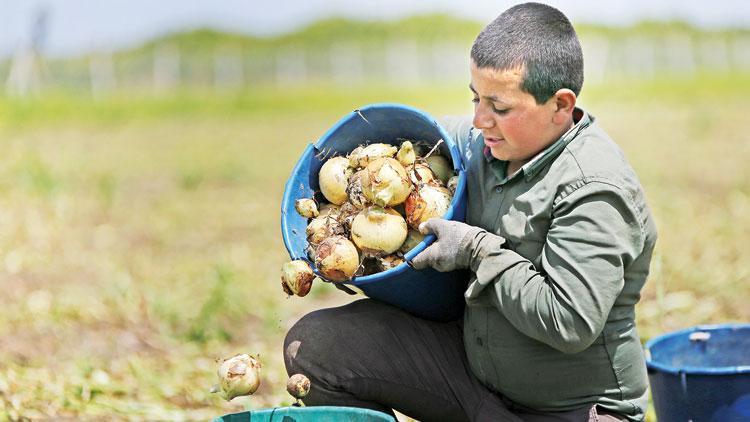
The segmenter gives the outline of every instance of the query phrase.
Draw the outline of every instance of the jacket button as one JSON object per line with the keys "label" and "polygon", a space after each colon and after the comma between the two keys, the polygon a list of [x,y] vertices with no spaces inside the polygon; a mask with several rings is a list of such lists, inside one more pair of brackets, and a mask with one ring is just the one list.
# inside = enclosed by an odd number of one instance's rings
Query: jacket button
{"label": "jacket button", "polygon": [[477,336],[476,341],[479,346],[483,346],[483,341],[481,337],[478,337]]}
{"label": "jacket button", "polygon": [[501,186],[496,186],[498,187],[494,187],[496,188],[494,189],[496,193],[501,193],[503,189]]}

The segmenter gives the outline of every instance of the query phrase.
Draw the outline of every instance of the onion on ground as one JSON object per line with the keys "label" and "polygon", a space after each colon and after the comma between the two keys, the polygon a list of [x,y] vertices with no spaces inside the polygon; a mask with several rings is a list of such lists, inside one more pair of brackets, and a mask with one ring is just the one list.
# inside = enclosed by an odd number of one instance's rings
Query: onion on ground
{"label": "onion on ground", "polygon": [[351,235],[352,239],[356,245],[365,255],[376,256],[390,254],[398,250],[406,238],[408,229],[406,222],[402,216],[394,210],[389,208],[383,208],[376,206],[370,206],[361,211],[354,219],[351,226]]}
{"label": "onion on ground", "polygon": [[284,263],[282,266],[282,288],[288,296],[295,295],[302,297],[306,296],[309,292],[312,286],[315,275],[312,269],[306,261],[302,260],[294,260]]}
{"label": "onion on ground", "polygon": [[362,178],[363,193],[369,202],[381,206],[394,206],[404,201],[411,190],[411,185],[404,168],[397,160],[390,158],[380,158],[367,165],[365,173]]}
{"label": "onion on ground", "polygon": [[447,188],[436,184],[423,184],[413,191],[407,198],[405,206],[407,215],[406,220],[409,226],[414,229],[418,229],[420,224],[434,217],[442,217],[447,211],[453,198]]}
{"label": "onion on ground", "polygon": [[352,170],[349,166],[349,160],[344,157],[332,157],[325,162],[321,168],[319,174],[319,185],[322,193],[328,201],[334,204],[339,205],[343,203],[347,200],[346,187],[347,187],[349,178],[352,174]]}
{"label": "onion on ground", "polygon": [[340,282],[350,280],[357,270],[360,263],[359,258],[359,254],[353,243],[343,236],[332,236],[323,240],[316,249],[315,264],[322,275],[328,280],[336,282]]}

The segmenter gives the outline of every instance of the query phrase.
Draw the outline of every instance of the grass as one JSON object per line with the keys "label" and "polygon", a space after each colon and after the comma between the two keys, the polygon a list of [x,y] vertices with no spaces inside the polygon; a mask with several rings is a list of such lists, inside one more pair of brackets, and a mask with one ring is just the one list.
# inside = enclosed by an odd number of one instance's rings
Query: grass
{"label": "grass", "polygon": [[[470,97],[464,87],[335,89],[325,86],[281,91],[269,88],[229,96],[190,92],[163,99],[132,95],[97,102],[61,94],[25,101],[0,99],[0,284],[0,419],[46,418],[163,420],[206,419],[225,413],[292,403],[284,390],[286,377],[280,355],[285,330],[302,314],[316,308],[348,302],[351,298],[319,282],[307,298],[286,298],[279,286],[279,267],[288,258],[277,227],[283,185],[300,152],[344,114],[363,104],[384,101],[405,102],[437,115],[470,112]],[[667,331],[698,324],[750,320],[749,252],[746,245],[750,238],[750,149],[745,98],[749,78],[737,75],[720,79],[707,75],[694,80],[671,80],[656,84],[627,84],[587,88],[581,102],[622,146],[644,184],[661,233],[651,274],[636,312],[643,340]],[[240,352],[259,354],[264,366],[262,384],[256,395],[227,403],[207,392],[215,380],[216,359]]]}

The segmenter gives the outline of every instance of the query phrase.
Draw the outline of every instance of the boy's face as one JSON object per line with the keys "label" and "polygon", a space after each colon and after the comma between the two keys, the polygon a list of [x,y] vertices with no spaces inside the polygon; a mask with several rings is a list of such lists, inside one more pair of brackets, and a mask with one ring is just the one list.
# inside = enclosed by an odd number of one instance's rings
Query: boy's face
{"label": "boy's face", "polygon": [[563,128],[553,119],[558,108],[554,96],[544,104],[538,104],[532,95],[521,90],[524,69],[500,70],[489,68],[478,68],[472,61],[471,68],[471,83],[470,87],[474,94],[474,127],[481,130],[486,144],[495,158],[509,162],[513,166],[520,166],[561,136],[570,126]]}

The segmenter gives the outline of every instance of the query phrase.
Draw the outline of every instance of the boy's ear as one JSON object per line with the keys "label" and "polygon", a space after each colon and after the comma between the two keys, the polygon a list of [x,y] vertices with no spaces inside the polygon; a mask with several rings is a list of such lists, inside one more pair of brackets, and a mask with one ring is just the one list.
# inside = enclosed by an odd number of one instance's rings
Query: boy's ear
{"label": "boy's ear", "polygon": [[575,93],[571,90],[566,88],[561,88],[553,96],[555,103],[555,114],[554,118],[556,121],[560,119],[559,123],[563,123],[569,119],[576,105],[577,97]]}

